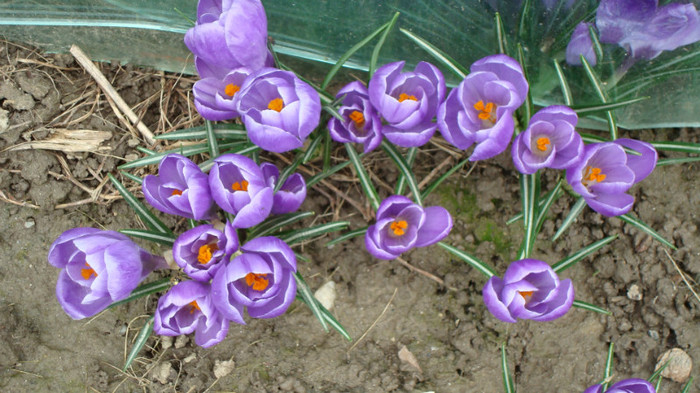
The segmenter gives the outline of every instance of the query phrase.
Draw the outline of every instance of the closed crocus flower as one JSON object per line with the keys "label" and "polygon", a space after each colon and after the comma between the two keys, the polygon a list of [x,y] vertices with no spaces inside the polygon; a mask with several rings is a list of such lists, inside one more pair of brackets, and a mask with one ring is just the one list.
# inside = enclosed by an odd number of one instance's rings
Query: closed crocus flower
{"label": "closed crocus flower", "polygon": [[439,107],[438,122],[441,133],[448,142],[461,149],[468,149],[472,144],[477,144],[470,157],[471,162],[493,157],[503,152],[511,140],[514,130],[513,112],[524,102],[529,87],[519,63],[506,55],[499,54],[486,57],[472,64],[470,74],[455,88],[451,91],[444,103]]}
{"label": "closed crocus flower", "polygon": [[368,92],[370,101],[384,120],[385,124],[382,128],[382,133],[390,142],[403,147],[416,147],[427,143],[434,133],[437,127],[433,120],[437,112],[438,107],[444,98],[446,89],[443,74],[433,65],[426,62],[419,62],[413,71],[402,72],[405,62],[401,61],[387,64],[376,70],[371,79],[368,86]]}
{"label": "closed crocus flower", "polygon": [[208,219],[215,215],[213,201],[209,188],[208,177],[197,165],[187,158],[178,154],[169,154],[164,157],[159,164],[158,175],[148,175],[143,179],[142,188],[146,201],[157,209],[165,213],[177,215],[196,220]]}
{"label": "closed crocus flower", "polygon": [[168,267],[163,257],[154,256],[143,250],[125,235],[114,231],[106,231],[93,228],[75,228],[64,232],[52,243],[48,255],[48,263],[62,270],[59,274],[56,290],[57,299],[66,313],[73,319],[81,319],[95,315],[114,302],[126,298],[150,272],[157,268]]}
{"label": "closed crocus flower", "polygon": [[231,70],[240,67],[246,67],[253,70],[257,70],[269,64],[269,51],[267,45],[267,21],[264,9],[259,0],[201,0],[198,4],[196,25],[187,31],[184,40],[186,45],[200,61],[206,63],[214,68]]}
{"label": "closed crocus flower", "polygon": [[378,147],[381,142],[382,136],[381,132],[382,128],[381,120],[375,108],[370,103],[367,89],[360,81],[354,81],[345,86],[337,93],[336,98],[344,97],[338,112],[344,120],[333,117],[329,120],[328,127],[332,139],[341,143],[359,143],[364,145],[364,154]]}
{"label": "closed crocus flower", "polygon": [[[589,206],[597,212],[605,216],[619,216],[630,211],[634,202],[634,197],[626,193],[633,185],[647,177],[653,170],[657,161],[657,152],[650,144],[641,141],[620,138],[613,142],[597,143],[586,145],[583,156],[579,163],[569,168],[566,173],[567,180],[575,192],[581,195]],[[635,151],[640,155],[626,153],[625,148]]]}
{"label": "closed crocus flower", "polygon": [[580,136],[575,129],[578,118],[573,110],[565,106],[549,106],[539,111],[531,118],[527,129],[515,137],[512,149],[512,156],[515,167],[520,173],[531,174],[542,168],[566,169],[577,163],[583,153],[584,145]]}
{"label": "closed crocus flower", "polygon": [[387,198],[381,203],[376,215],[376,223],[370,226],[366,233],[365,242],[368,252],[376,258],[390,260],[413,248],[431,245],[441,240],[449,234],[453,224],[452,218],[447,210],[439,206],[422,207],[414,203],[406,196],[395,195]]}
{"label": "closed crocus flower", "polygon": [[202,117],[208,120],[213,121],[227,120],[240,116],[235,109],[234,97],[240,89],[246,77],[250,74],[250,70],[246,68],[238,68],[226,74],[221,78],[214,76],[208,77],[201,79],[194,84],[193,89],[195,107]]}
{"label": "closed crocus flower", "polygon": [[658,0],[602,0],[598,7],[596,15],[596,25],[600,33],[600,42],[617,44],[626,49],[633,58],[642,59],[652,59],[656,57],[663,51],[669,51],[696,42],[700,40],[700,16],[694,4],[687,4],[673,3],[658,7]]}
{"label": "closed crocus flower", "polygon": [[195,281],[183,281],[174,286],[164,295],[159,299],[154,318],[153,330],[157,335],[176,336],[195,333],[195,343],[202,347],[207,348],[217,344],[226,337],[230,323],[217,311],[212,302],[211,293],[211,285]]}
{"label": "closed crocus flower", "polygon": [[497,318],[505,322],[516,323],[518,318],[540,321],[551,321],[564,315],[572,306],[574,299],[574,289],[570,279],[560,280],[551,267],[543,261],[532,259],[524,259],[510,263],[502,279],[493,275],[486,283],[482,291],[484,301],[488,310]]}
{"label": "closed crocus flower", "polygon": [[238,237],[235,229],[231,223],[227,222],[222,231],[211,225],[201,225],[184,232],[178,237],[173,246],[173,259],[184,271],[188,276],[197,281],[207,282],[212,279],[215,274],[231,257],[238,250],[239,244]]}
{"label": "closed crocus flower", "polygon": [[243,307],[247,308],[248,315],[253,318],[271,318],[276,317],[284,313],[296,297],[296,283],[294,277],[297,268],[295,254],[288,245],[276,237],[260,237],[252,240],[241,247],[242,254],[236,257],[217,273],[212,283],[212,292],[216,307],[226,318],[240,324],[245,324],[243,317]]}
{"label": "closed crocus flower", "polygon": [[[298,173],[294,173],[287,178],[279,190],[273,195],[273,206],[271,212],[273,214],[283,214],[297,211],[305,200],[307,190],[304,178]],[[274,164],[268,163],[261,163],[261,169],[268,186],[274,189],[277,185],[280,173],[278,169]]]}
{"label": "closed crocus flower", "polygon": [[298,78],[294,73],[271,68],[264,68],[249,77],[236,95],[236,108],[246,126],[250,140],[263,149],[279,153],[302,147],[304,141],[307,137],[316,127],[320,120],[321,105],[318,93],[309,85]]}
{"label": "closed crocus flower", "polygon": [[566,49],[566,60],[569,65],[583,65],[579,56],[583,55],[590,65],[595,66],[597,63],[597,57],[593,45],[589,28],[591,23],[581,22],[575,28]]}
{"label": "closed crocus flower", "polygon": [[236,228],[249,228],[262,222],[270,213],[273,201],[273,190],[267,183],[259,166],[251,159],[245,156],[236,154],[224,154],[215,159],[209,174],[209,184],[212,196],[217,205],[225,211],[235,215],[232,225]]}
{"label": "closed crocus flower", "polygon": [[604,391],[602,384],[597,384],[586,389],[583,393],[656,393],[654,386],[649,382],[643,379],[633,378],[620,381],[614,384]]}

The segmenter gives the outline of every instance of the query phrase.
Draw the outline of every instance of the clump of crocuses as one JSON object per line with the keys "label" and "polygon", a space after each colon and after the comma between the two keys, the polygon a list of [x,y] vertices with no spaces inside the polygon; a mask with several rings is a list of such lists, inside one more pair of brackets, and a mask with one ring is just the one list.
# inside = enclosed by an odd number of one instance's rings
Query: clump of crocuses
{"label": "clump of crocuses", "polygon": [[[567,169],[566,177],[573,190],[582,196],[588,205],[597,212],[605,216],[619,216],[630,211],[634,202],[634,197],[626,193],[632,186],[647,177],[654,169],[658,158],[656,150],[648,143],[636,140],[620,138],[612,142],[586,144],[582,158],[577,164]],[[637,154],[626,153],[626,148],[636,152]]]}
{"label": "clump of crocuses", "polygon": [[476,145],[469,159],[475,161],[493,157],[506,150],[514,131],[513,113],[525,100],[528,90],[528,85],[520,65],[517,61],[505,55],[500,54],[485,57],[472,64],[470,73],[457,87],[452,90],[438,111],[438,123],[440,131],[444,138],[459,149],[468,149],[471,145]]}
{"label": "clump of crocuses", "polygon": [[369,100],[385,122],[382,128],[382,133],[390,142],[403,147],[415,147],[424,145],[433,135],[437,127],[433,120],[444,97],[446,89],[443,74],[433,65],[426,62],[419,62],[413,71],[403,72],[405,62],[401,61],[387,64],[377,69],[370,81],[368,87]]}
{"label": "clump of crocuses", "polygon": [[566,169],[579,161],[584,149],[584,145],[580,136],[575,129],[578,119],[576,113],[571,109],[565,106],[550,106],[542,109],[533,115],[526,130],[516,136],[513,143],[512,152],[512,158],[515,166],[518,171],[525,174],[532,174],[542,168]]}
{"label": "clump of crocuses", "polygon": [[614,384],[604,391],[602,384],[596,384],[586,389],[583,393],[656,393],[654,386],[648,381],[643,379],[633,378],[620,381]]}
{"label": "clump of crocuses", "polygon": [[519,319],[529,319],[539,321],[551,321],[564,315],[572,306],[574,299],[574,289],[570,279],[560,280],[548,263],[534,259],[524,259],[510,263],[502,279],[496,276],[492,276],[485,285],[482,291],[483,298],[487,308],[496,318],[505,322],[515,323]]}
{"label": "clump of crocuses", "polygon": [[111,304],[127,297],[147,275],[155,269],[167,267],[165,259],[151,254],[142,249],[125,235],[114,231],[106,231],[93,228],[75,228],[63,232],[51,245],[48,255],[48,263],[61,269],[56,286],[56,293],[59,303],[67,314],[74,319],[81,319],[95,315]]}
{"label": "clump of crocuses", "polygon": [[406,197],[398,195],[387,197],[380,205],[376,215],[376,223],[370,226],[366,232],[365,241],[366,247],[370,254],[377,258],[390,260],[415,247],[425,247],[436,243],[446,237],[449,233],[453,224],[452,218],[447,210],[439,206],[421,207]]}
{"label": "clump of crocuses", "polygon": [[343,87],[337,94],[335,98],[343,98],[342,104],[338,111],[343,120],[333,117],[328,121],[328,129],[333,140],[343,143],[359,143],[363,144],[365,154],[378,147],[382,139],[382,124],[378,113],[371,103],[369,99],[367,88],[359,81],[354,81]]}

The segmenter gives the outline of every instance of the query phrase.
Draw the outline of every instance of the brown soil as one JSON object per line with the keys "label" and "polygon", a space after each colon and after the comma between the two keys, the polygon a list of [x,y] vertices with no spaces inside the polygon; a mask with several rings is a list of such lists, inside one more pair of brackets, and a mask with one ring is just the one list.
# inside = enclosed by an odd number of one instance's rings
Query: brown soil
{"label": "brown soil", "polygon": [[[314,290],[330,280],[336,283],[337,297],[333,311],[355,340],[349,343],[335,332],[325,333],[307,308],[297,301],[286,315],[272,320],[250,320],[246,327],[232,324],[226,341],[210,349],[200,349],[187,337],[169,340],[154,336],[126,374],[120,371],[134,337],[154,308],[156,299],[143,299],[108,311],[91,320],[73,321],[63,312],[53,294],[58,271],[45,261],[49,246],[62,231],[81,225],[115,230],[143,227],[105,178],[107,173],[117,174],[116,165],[142,155],[133,148],[140,142],[119,120],[90,77],[68,55],[49,56],[6,42],[0,42],[0,233],[0,390],[7,392],[271,392],[282,391],[305,392],[503,392],[500,367],[500,344],[506,340],[509,360],[517,389],[523,392],[557,391],[580,392],[602,378],[608,343],[615,342],[614,378],[649,377],[660,354],[679,346],[697,362],[700,358],[700,306],[659,243],[616,219],[605,219],[587,208],[577,223],[557,242],[549,241],[574,200],[567,196],[557,202],[538,242],[534,256],[552,263],[602,237],[618,233],[620,239],[562,274],[574,280],[577,298],[613,311],[612,317],[576,309],[551,324],[525,321],[510,325],[499,321],[486,312],[480,293],[485,277],[436,246],[416,250],[403,256],[410,265],[436,276],[443,284],[396,261],[380,261],[369,257],[360,238],[327,250],[319,240],[298,250],[312,261],[299,263],[300,271]],[[522,235],[521,224],[504,225],[520,209],[517,176],[506,154],[455,175],[429,198],[428,204],[440,204],[452,211],[456,227],[445,241],[473,253],[503,272],[516,253]],[[694,164],[662,167],[633,190],[637,200],[634,213],[679,247],[669,253],[695,286],[700,274],[698,215],[700,181]],[[187,94],[191,79],[136,68],[102,65],[103,72],[146,124],[157,134],[199,123]],[[9,150],[20,143],[47,139],[56,128],[101,130],[113,133],[104,152],[67,153],[42,150]],[[302,209],[317,211],[318,220],[349,219],[356,228],[367,224],[355,208],[340,200],[335,191],[323,186],[311,192]],[[419,154],[416,169],[419,181],[449,156],[432,144]],[[643,139],[698,141],[697,130],[670,130],[629,134]],[[367,161],[382,180],[392,185],[397,175],[381,152],[368,157]],[[334,179],[332,184],[364,205],[358,186],[349,172]],[[398,356],[404,345],[414,356],[421,370]],[[681,385],[664,379],[663,392],[679,392]],[[544,189],[553,184],[557,174],[548,171],[543,178]],[[228,374],[220,370],[229,360],[236,364]],[[161,215],[171,226],[183,224]],[[138,195],[138,186],[125,180]],[[700,377],[692,387],[700,390]]]}

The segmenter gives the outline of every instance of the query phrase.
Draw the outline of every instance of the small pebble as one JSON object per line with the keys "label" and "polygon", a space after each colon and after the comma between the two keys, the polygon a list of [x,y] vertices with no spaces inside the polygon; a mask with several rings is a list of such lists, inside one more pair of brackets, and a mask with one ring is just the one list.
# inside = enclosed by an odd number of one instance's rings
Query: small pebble
{"label": "small pebble", "polygon": [[231,373],[235,367],[235,362],[232,360],[223,361],[217,360],[216,359],[214,367],[213,372],[216,378],[219,379]]}
{"label": "small pebble", "polygon": [[661,376],[672,380],[679,383],[685,383],[689,377],[692,367],[692,360],[689,355],[679,348],[674,348],[667,351],[660,356],[656,365],[655,370],[658,370],[664,363],[669,362],[668,366],[661,372]]}
{"label": "small pebble", "polygon": [[653,339],[657,341],[658,341],[660,337],[658,331],[654,330],[649,330],[648,333],[649,336]]}
{"label": "small pebble", "polygon": [[35,221],[33,218],[29,218],[25,221],[24,226],[24,227],[28,229],[34,227],[35,225]]}
{"label": "small pebble", "polygon": [[632,300],[637,301],[638,301],[642,300],[643,296],[641,290],[637,284],[632,284],[628,289],[627,293],[627,297]]}
{"label": "small pebble", "polygon": [[314,297],[329,311],[333,308],[336,298],[336,285],[334,281],[329,281],[324,284],[314,293]]}

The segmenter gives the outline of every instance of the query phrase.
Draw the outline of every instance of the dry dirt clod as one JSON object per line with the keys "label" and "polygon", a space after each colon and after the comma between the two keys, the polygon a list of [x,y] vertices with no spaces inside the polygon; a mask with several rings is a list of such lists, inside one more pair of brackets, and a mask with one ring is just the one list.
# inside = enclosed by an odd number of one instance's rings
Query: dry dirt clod
{"label": "dry dirt clod", "polygon": [[692,367],[692,360],[688,354],[679,348],[674,348],[663,353],[659,358],[656,365],[655,370],[657,370],[667,362],[669,362],[667,367],[661,372],[661,376],[672,380],[679,383],[684,383],[689,378]]}
{"label": "dry dirt clod", "polygon": [[170,364],[170,363],[166,362],[154,367],[152,372],[152,376],[159,382],[164,385],[168,383],[171,373],[175,373],[175,371]]}
{"label": "dry dirt clod", "polygon": [[189,337],[185,335],[180,335],[182,336],[178,336],[175,341],[174,346],[177,349],[183,348],[189,341]]}
{"label": "dry dirt clod", "polygon": [[314,293],[314,297],[329,311],[333,308],[336,298],[336,286],[334,281],[329,281],[324,284]]}

